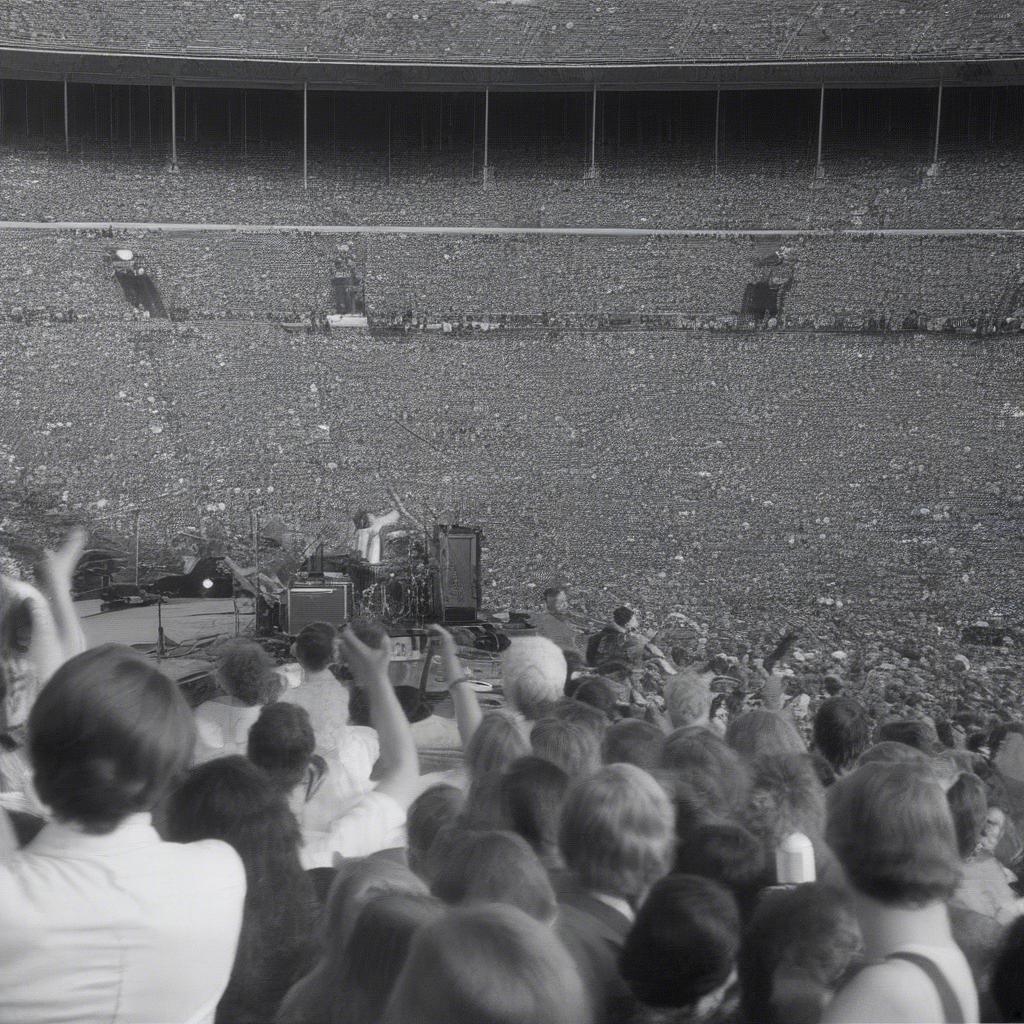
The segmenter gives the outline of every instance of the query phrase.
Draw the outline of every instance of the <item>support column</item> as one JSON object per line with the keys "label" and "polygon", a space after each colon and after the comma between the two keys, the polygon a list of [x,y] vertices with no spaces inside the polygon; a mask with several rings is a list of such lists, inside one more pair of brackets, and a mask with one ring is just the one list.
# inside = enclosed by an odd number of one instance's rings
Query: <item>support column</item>
{"label": "support column", "polygon": [[69,136],[68,80],[64,77],[63,84],[63,117],[64,133],[65,151],[68,155],[70,147]]}
{"label": "support column", "polygon": [[170,103],[171,109],[171,170],[175,172],[178,168],[176,141],[176,88],[172,78],[170,89],[170,93],[171,99]]}
{"label": "support column", "polygon": [[304,81],[303,86],[303,186],[304,190],[308,190],[308,83]]}
{"label": "support column", "polygon": [[590,165],[585,177],[591,180],[597,179],[599,175],[596,163],[596,128],[597,106],[597,87],[596,82],[593,84],[590,135]]}
{"label": "support column", "polygon": [[242,152],[243,158],[247,156],[247,91],[243,89],[242,96]]}
{"label": "support column", "polygon": [[719,171],[719,152],[720,122],[721,88],[716,90],[715,112],[714,135],[714,174],[717,178]]}
{"label": "support column", "polygon": [[943,83],[941,78],[938,87],[933,153],[933,161],[928,173],[932,176],[937,175],[939,170],[938,157],[941,128],[941,124],[943,93]]}
{"label": "support column", "polygon": [[483,185],[485,189],[489,187],[490,179],[489,154],[489,87],[485,92],[484,126],[483,151]]}
{"label": "support column", "polygon": [[824,115],[825,87],[823,83],[820,88],[819,101],[818,136],[817,143],[816,176],[823,177],[823,165],[822,161],[823,151],[823,125]]}
{"label": "support column", "polygon": [[387,175],[386,180],[389,187],[391,183],[391,175],[392,151],[391,141],[392,119],[392,97],[389,92],[387,100],[386,114],[387,134]]}

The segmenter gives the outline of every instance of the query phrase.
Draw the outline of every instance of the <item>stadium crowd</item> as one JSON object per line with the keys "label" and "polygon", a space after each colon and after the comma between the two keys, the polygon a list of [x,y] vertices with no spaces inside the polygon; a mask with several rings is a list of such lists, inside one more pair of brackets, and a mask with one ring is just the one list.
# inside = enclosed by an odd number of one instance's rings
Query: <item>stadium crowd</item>
{"label": "stadium crowd", "polygon": [[458,755],[447,771],[422,774],[416,732],[421,707],[389,679],[390,641],[380,623],[359,618],[341,633],[323,622],[304,627],[282,667],[252,640],[226,640],[217,656],[218,693],[192,708],[157,663],[116,644],[87,649],[70,600],[71,575],[86,539],[82,531],[43,558],[39,590],[4,578],[30,642],[1,652],[13,688],[3,705],[0,798],[0,1019],[24,1024],[54,1020],[414,1024],[547,1024],[1022,1020],[1023,901],[1019,894],[1024,820],[1024,727],[1018,719],[947,709],[940,718],[905,705],[877,715],[842,668],[816,678],[813,694],[793,687],[788,643],[765,657],[726,657],[654,645],[635,609],[621,605],[598,633],[582,629],[562,585],[550,586],[531,632],[511,634],[500,659],[501,707],[484,711],[453,634],[434,625]]}

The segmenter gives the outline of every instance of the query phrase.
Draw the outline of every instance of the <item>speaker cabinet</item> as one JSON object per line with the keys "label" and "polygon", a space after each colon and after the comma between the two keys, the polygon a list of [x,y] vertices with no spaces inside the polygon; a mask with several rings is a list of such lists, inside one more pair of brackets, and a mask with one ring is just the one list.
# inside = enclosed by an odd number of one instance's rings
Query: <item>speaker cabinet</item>
{"label": "speaker cabinet", "polygon": [[350,581],[312,584],[302,583],[290,586],[287,593],[287,633],[295,637],[306,626],[315,622],[325,622],[340,628],[351,619],[353,608],[353,587]]}
{"label": "speaker cabinet", "polygon": [[439,565],[437,607],[442,624],[457,624],[474,622],[478,619],[481,602],[480,549],[481,545],[480,531],[476,529],[447,526],[438,526],[435,531],[435,541]]}

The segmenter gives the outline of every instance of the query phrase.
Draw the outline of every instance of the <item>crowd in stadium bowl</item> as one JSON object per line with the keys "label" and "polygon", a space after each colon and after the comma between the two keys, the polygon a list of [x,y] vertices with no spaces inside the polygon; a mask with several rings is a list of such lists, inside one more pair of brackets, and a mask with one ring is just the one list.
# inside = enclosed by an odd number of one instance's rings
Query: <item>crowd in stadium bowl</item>
{"label": "crowd in stadium bowl", "polygon": [[[0,1018],[25,1024],[53,1019],[396,1024],[597,1024],[1024,1020],[1021,997],[1024,728],[1017,715],[986,715],[950,700],[941,713],[928,713],[894,682],[876,703],[841,651],[822,662],[789,643],[735,657],[710,650],[697,620],[676,617],[689,640],[665,649],[630,605],[617,606],[600,631],[585,625],[564,585],[549,585],[529,631],[505,636],[500,661],[501,706],[483,705],[454,633],[432,626],[447,697],[434,707],[390,681],[391,643],[379,622],[360,618],[342,632],[323,622],[303,627],[282,666],[252,639],[225,640],[216,651],[217,691],[192,708],[158,663],[115,643],[87,649],[68,590],[85,535],[77,533],[44,557],[37,589],[5,578],[5,617],[20,614],[29,645],[0,652],[15,690],[4,703],[0,765]],[[951,693],[970,669],[963,658],[940,668]],[[435,771],[424,767],[440,736],[449,756]]]}

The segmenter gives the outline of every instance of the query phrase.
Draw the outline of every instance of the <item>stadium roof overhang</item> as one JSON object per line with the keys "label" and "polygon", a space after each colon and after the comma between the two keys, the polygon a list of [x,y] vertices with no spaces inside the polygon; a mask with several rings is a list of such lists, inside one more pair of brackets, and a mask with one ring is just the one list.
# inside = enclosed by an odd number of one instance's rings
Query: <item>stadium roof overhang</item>
{"label": "stadium roof overhang", "polygon": [[570,64],[403,63],[382,61],[316,60],[261,57],[249,59],[209,55],[141,54],[0,46],[0,73],[4,78],[168,85],[173,81],[186,87],[299,89],[303,88],[378,91],[476,91],[486,88],[515,91],[567,91],[601,89],[636,90],[742,88],[748,89],[840,87],[851,88],[931,87],[941,81],[948,86],[982,86],[1024,84],[1024,57],[969,59],[906,59],[717,61],[680,63]]}

